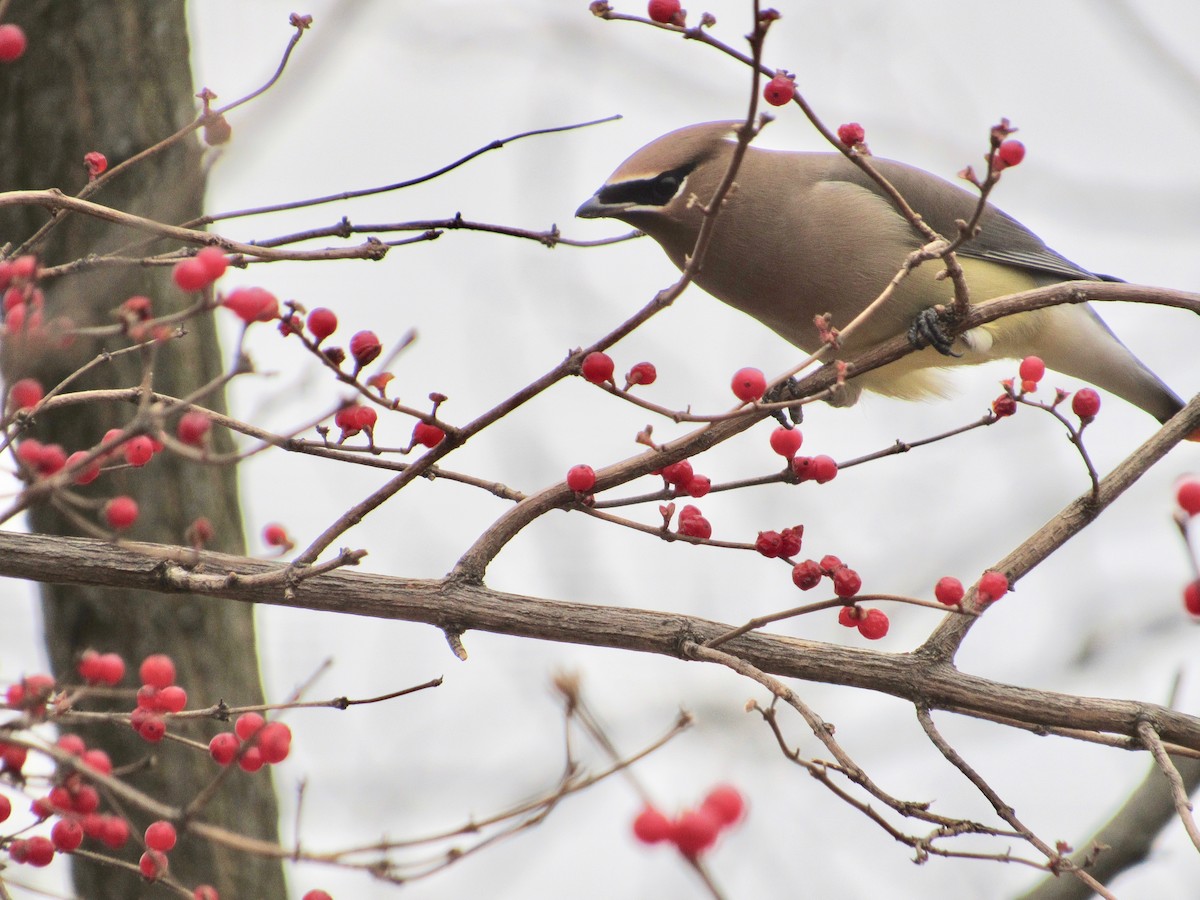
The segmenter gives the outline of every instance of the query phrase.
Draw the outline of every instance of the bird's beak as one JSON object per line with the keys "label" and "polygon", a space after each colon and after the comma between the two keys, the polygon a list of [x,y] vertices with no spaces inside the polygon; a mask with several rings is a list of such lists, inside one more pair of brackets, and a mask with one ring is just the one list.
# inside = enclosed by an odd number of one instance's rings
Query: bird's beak
{"label": "bird's beak", "polygon": [[597,192],[577,209],[576,216],[582,218],[595,218],[614,217],[630,204],[618,204],[606,203],[600,199],[600,192]]}

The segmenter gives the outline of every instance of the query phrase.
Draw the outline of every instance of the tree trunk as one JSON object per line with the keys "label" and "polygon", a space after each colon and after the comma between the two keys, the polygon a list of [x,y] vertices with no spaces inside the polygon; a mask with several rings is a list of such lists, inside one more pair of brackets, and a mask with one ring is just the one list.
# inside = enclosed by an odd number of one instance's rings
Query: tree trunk
{"label": "tree trunk", "polygon": [[[86,183],[83,154],[96,149],[115,165],[195,118],[183,0],[94,0],[88,3],[19,3],[9,6],[10,19],[26,29],[30,45],[23,59],[0,68],[0,190],[56,187],[73,194]],[[122,653],[133,671],[124,684],[135,684],[138,662],[151,652],[171,654],[192,708],[225,700],[232,705],[262,703],[251,607],[196,598],[72,586],[43,587],[46,639],[55,676],[74,681],[78,656],[87,647]],[[178,544],[196,516],[207,516],[217,529],[213,549],[245,553],[234,468],[201,466],[163,452],[143,468],[107,472],[83,492],[96,499],[129,493],[142,510],[130,538]],[[114,180],[91,199],[151,218],[179,223],[200,214],[204,189],[200,144],[192,138]],[[185,306],[189,299],[171,283],[168,268],[99,268],[45,284],[48,320],[65,315],[77,325],[114,324],[113,311],[132,294],[149,296],[156,315]],[[129,782],[169,803],[183,807],[218,771],[206,754],[169,740],[150,746],[123,725],[78,729],[89,744],[105,747],[118,767],[132,766]],[[190,839],[182,827],[179,845],[170,854],[171,875],[189,889],[206,882],[217,887],[222,898],[284,897],[285,891],[280,863],[246,856]],[[223,366],[211,314],[187,323],[188,337],[163,344],[155,360],[153,388],[180,397],[218,374]],[[269,774],[235,772],[200,817],[257,837],[276,839],[277,811]],[[99,353],[128,345],[126,339],[78,339],[66,349],[28,339],[6,341],[2,361],[7,381],[33,375],[49,387]],[[133,408],[95,402],[39,417],[30,432],[38,439],[62,444],[67,452],[96,445],[107,429],[129,422]],[[36,251],[46,266],[123,246],[140,236],[79,216],[71,216]],[[161,894],[127,871],[77,858],[73,862],[76,893],[91,900]],[[133,352],[104,362],[73,383],[73,390],[138,385],[143,358]],[[25,241],[49,216],[37,208],[0,209],[0,245]],[[54,507],[44,503],[30,511],[30,527],[38,533],[69,534],[77,531]],[[187,727],[172,723],[169,731],[205,741],[220,728],[216,722]],[[133,840],[121,856],[135,862],[141,849]],[[218,450],[230,448],[227,435],[216,435]],[[135,813],[131,824],[138,833],[147,823]],[[225,401],[219,395],[204,402],[219,409]],[[132,709],[132,697],[117,708]]]}

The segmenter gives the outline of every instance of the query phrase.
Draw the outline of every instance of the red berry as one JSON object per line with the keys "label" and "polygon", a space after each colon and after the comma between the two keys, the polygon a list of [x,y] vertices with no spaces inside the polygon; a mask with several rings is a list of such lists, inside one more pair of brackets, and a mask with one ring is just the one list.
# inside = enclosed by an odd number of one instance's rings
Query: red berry
{"label": "red berry", "polygon": [[840,625],[847,627],[857,627],[861,617],[859,607],[853,606],[844,606],[840,608],[838,620]]}
{"label": "red berry", "polygon": [[840,141],[848,147],[852,148],[861,143],[865,140],[865,130],[862,125],[856,122],[840,125],[837,130],[837,135]]}
{"label": "red berry", "polygon": [[139,510],[136,502],[128,496],[118,496],[107,502],[103,509],[104,518],[109,527],[115,530],[125,530],[133,526],[137,519]]}
{"label": "red berry", "polygon": [[139,675],[142,684],[161,689],[174,684],[176,676],[176,669],[171,657],[165,654],[153,654],[146,657],[139,667]]}
{"label": "red berry", "polygon": [[1195,515],[1200,512],[1200,479],[1194,478],[1186,478],[1178,484],[1176,491],[1176,500],[1181,509],[1189,515]]}
{"label": "red berry", "polygon": [[121,450],[126,463],[135,467],[141,467],[148,463],[155,453],[154,443],[148,435],[137,435],[123,444]]}
{"label": "red berry", "polygon": [[603,384],[612,381],[615,369],[615,365],[612,359],[605,353],[596,351],[588,354],[581,363],[581,375],[589,382],[595,384]]}
{"label": "red berry", "polygon": [[861,588],[862,583],[861,578],[853,569],[844,566],[834,571],[833,578],[834,591],[837,596],[846,599],[855,596]]}
{"label": "red berry", "polygon": [[801,432],[795,428],[778,427],[772,432],[770,438],[770,445],[776,453],[790,460],[795,456],[801,445],[803,440]]}
{"label": "red berry", "polygon": [[1007,579],[1001,572],[988,571],[979,579],[977,596],[981,603],[989,603],[999,599],[1007,592],[1009,587]]}
{"label": "red berry", "polygon": [[812,458],[809,467],[809,477],[820,485],[832,480],[837,476],[838,468],[837,462],[827,455],[820,455]]}
{"label": "red berry", "polygon": [[34,407],[43,399],[45,392],[40,382],[32,378],[25,378],[14,382],[9,391],[9,400],[12,407],[18,409],[28,409]]}
{"label": "red berry", "polygon": [[795,82],[794,78],[784,73],[780,72],[773,77],[764,87],[763,96],[767,103],[774,106],[783,106],[793,101],[795,90]]}
{"label": "red berry", "polygon": [[100,840],[110,848],[117,849],[123,847],[128,840],[130,833],[129,825],[126,821],[118,816],[106,816],[103,821],[103,828]]}
{"label": "red berry", "polygon": [[690,810],[681,814],[673,825],[671,839],[685,856],[694,858],[708,849],[714,844],[719,833],[721,824],[713,813],[705,810]]}
{"label": "red berry", "polygon": [[647,805],[636,817],[633,824],[633,831],[636,838],[643,843],[652,844],[669,839],[672,834],[672,823],[663,813],[653,806]]}
{"label": "red berry", "polygon": [[995,168],[1000,169],[1018,165],[1023,159],[1025,155],[1025,147],[1021,141],[1013,139],[1002,141],[997,150]]}
{"label": "red berry", "polygon": [[203,265],[210,283],[218,279],[227,271],[228,261],[223,250],[216,246],[206,246],[197,252],[195,259]]}
{"label": "red berry", "polygon": [[84,751],[81,757],[82,764],[103,774],[111,774],[113,768],[111,760],[107,753],[100,749],[93,748]]}
{"label": "red berry", "polygon": [[176,829],[171,822],[163,820],[152,822],[147,828],[144,835],[146,847],[165,853],[169,851],[175,846],[177,839]]}
{"label": "red berry", "polygon": [[325,891],[320,889],[312,889],[304,894],[302,900],[332,900],[332,896]]}
{"label": "red berry", "polygon": [[885,636],[889,629],[889,620],[885,613],[877,608],[867,609],[864,617],[857,623],[861,635],[869,640],[878,640]]}
{"label": "red berry", "polygon": [[684,489],[694,477],[694,469],[690,462],[685,459],[668,465],[661,470],[661,474],[668,485]]}
{"label": "red berry", "polygon": [[356,363],[356,370],[365,367],[377,358],[382,350],[382,344],[375,333],[368,330],[356,332],[351,338],[349,344],[349,350]]}
{"label": "red berry", "polygon": [[0,794],[0,822],[7,820],[11,814],[12,808],[11,800],[4,794]]}
{"label": "red berry", "polygon": [[706,495],[711,490],[711,480],[708,476],[694,474],[683,488],[690,497],[698,499]]}
{"label": "red berry", "polygon": [[292,736],[290,729],[285,723],[275,721],[265,724],[258,735],[258,746],[262,753],[264,761],[269,764],[276,764],[286,759],[289,753]]}
{"label": "red berry", "polygon": [[[99,476],[101,469],[100,461],[96,459],[76,472],[72,481],[77,484],[88,484]],[[66,458],[65,466],[73,466],[89,455],[87,451],[76,451]]]}
{"label": "red berry", "polygon": [[935,597],[939,603],[949,606],[953,606],[960,603],[965,593],[964,588],[960,580],[951,576],[945,576],[939,580],[935,586]]}
{"label": "red berry", "polygon": [[167,871],[168,865],[167,857],[160,851],[149,849],[142,854],[139,860],[139,869],[143,877],[150,882],[162,877]]}
{"label": "red berry", "polygon": [[567,486],[576,493],[585,493],[591,491],[596,481],[595,471],[590,466],[583,464],[578,464],[569,469],[566,478]]}
{"label": "red berry", "polygon": [[263,530],[263,539],[265,544],[269,546],[276,547],[290,548],[294,545],[289,536],[285,528],[280,524],[276,523],[272,523],[265,526]]}
{"label": "red berry", "polygon": [[780,556],[787,558],[794,556],[800,551],[802,545],[803,531],[804,531],[803,524],[789,528],[785,528],[780,534],[781,541],[780,552]]}
{"label": "red berry", "polygon": [[332,310],[325,308],[316,308],[311,311],[307,318],[307,325],[317,345],[336,331],[338,324],[337,316]]}
{"label": "red berry", "polygon": [[42,836],[33,836],[26,841],[26,855],[25,862],[32,866],[39,867],[44,867],[49,865],[53,859],[54,853],[54,846],[49,838]]}
{"label": "red berry", "polygon": [[763,395],[766,389],[766,379],[762,371],[756,368],[747,367],[739,370],[733,376],[731,383],[731,388],[735,396],[743,402],[750,402],[759,400]]}
{"label": "red berry", "polygon": [[781,555],[782,541],[782,536],[777,532],[773,531],[759,532],[755,544],[756,550],[762,555],[768,558],[776,558]]}
{"label": "red berry", "polygon": [[193,892],[193,900],[219,900],[219,896],[217,891],[212,885],[204,884],[196,887]]}
{"label": "red berry", "polygon": [[84,835],[83,828],[78,820],[71,818],[64,818],[56,822],[51,831],[51,840],[55,848],[61,852],[71,852],[78,848],[82,842]]}
{"label": "red berry", "polygon": [[422,421],[418,421],[414,427],[412,438],[412,443],[414,446],[419,445],[430,447],[435,447],[442,441],[445,436],[445,432],[440,428]]}
{"label": "red berry", "polygon": [[54,745],[63,751],[79,757],[87,748],[83,738],[73,733],[67,733],[60,736]]}
{"label": "red berry", "polygon": [[1014,398],[1005,393],[999,396],[993,401],[991,406],[993,414],[998,418],[1002,418],[1012,416],[1017,410],[1017,404]]}
{"label": "red berry", "polygon": [[169,713],[178,713],[185,709],[187,704],[187,693],[183,688],[177,685],[169,685],[159,691],[156,700],[158,710]]}
{"label": "red berry", "polygon": [[14,862],[21,864],[26,862],[28,857],[27,840],[17,838],[12,840],[8,847],[8,851],[10,858]]}
{"label": "red berry", "polygon": [[259,713],[250,712],[240,715],[235,723],[235,731],[238,737],[243,741],[247,741],[261,730],[265,723],[263,718]]}
{"label": "red berry", "polygon": [[712,813],[723,826],[730,826],[737,822],[741,817],[744,810],[744,800],[740,792],[735,788],[729,785],[719,785],[711,790],[705,798],[701,806],[702,810]]}
{"label": "red berry", "polygon": [[1023,359],[1019,366],[1019,376],[1022,381],[1026,381],[1039,382],[1044,376],[1046,368],[1044,361],[1040,358],[1036,356],[1030,356]]}
{"label": "red berry", "polygon": [[24,54],[27,44],[27,39],[23,30],[15,24],[0,24],[0,63],[7,63],[15,61]]}
{"label": "red berry", "polygon": [[184,414],[180,419],[177,426],[177,437],[183,443],[193,446],[200,446],[211,427],[211,421],[207,414],[197,410],[193,410]]}
{"label": "red berry", "polygon": [[[708,520],[698,513],[685,518],[681,512],[679,520],[678,532],[683,535],[703,539],[711,538],[712,528]],[[684,507],[686,509],[695,507]]]}
{"label": "red berry", "polygon": [[26,747],[0,742],[0,761],[3,771],[19,774],[26,761],[28,752]]}
{"label": "red berry", "polygon": [[239,748],[239,742],[237,736],[230,732],[220,732],[210,740],[209,749],[210,756],[221,766],[228,766],[233,760]]}
{"label": "red berry", "polygon": [[146,741],[150,743],[159,743],[165,737],[166,729],[166,725],[162,717],[154,714],[143,717],[137,729],[139,735]]}
{"label": "red berry", "polygon": [[265,760],[261,750],[257,745],[246,748],[236,762],[242,770],[250,773],[255,772],[262,768],[265,763]]}
{"label": "red berry", "polygon": [[656,368],[652,363],[646,362],[640,362],[632,367],[626,377],[625,391],[635,384],[645,385],[649,385],[655,382],[657,377]]}
{"label": "red berry", "polygon": [[122,657],[116,653],[101,654],[99,662],[100,666],[99,675],[100,682],[111,686],[118,684],[123,678],[125,673],[125,663]]}
{"label": "red berry", "polygon": [[1194,616],[1200,616],[1200,580],[1189,583],[1185,588],[1184,593],[1184,605],[1187,612]]}
{"label": "red berry", "polygon": [[845,565],[836,555],[826,554],[820,561],[820,566],[824,574],[833,575],[837,570]]}
{"label": "red berry", "polygon": [[795,585],[802,590],[809,590],[815,587],[820,583],[823,573],[819,564],[812,560],[807,560],[794,566],[792,572],[792,578]]}
{"label": "red berry", "polygon": [[681,5],[680,0],[649,0],[648,7],[648,16],[652,21],[663,24],[671,24],[676,16],[681,12]]}
{"label": "red berry", "polygon": [[190,257],[177,262],[173,268],[172,277],[177,286],[185,292],[194,292],[202,289],[212,283],[208,269],[204,263],[194,257]]}
{"label": "red berry", "polygon": [[256,287],[244,287],[235,289],[223,299],[222,305],[234,313],[246,324],[271,321],[279,316],[278,300],[274,295],[264,289]]}
{"label": "red berry", "polygon": [[1098,393],[1090,388],[1083,388],[1076,392],[1072,399],[1072,411],[1082,420],[1087,421],[1095,417],[1100,407],[1100,398]]}

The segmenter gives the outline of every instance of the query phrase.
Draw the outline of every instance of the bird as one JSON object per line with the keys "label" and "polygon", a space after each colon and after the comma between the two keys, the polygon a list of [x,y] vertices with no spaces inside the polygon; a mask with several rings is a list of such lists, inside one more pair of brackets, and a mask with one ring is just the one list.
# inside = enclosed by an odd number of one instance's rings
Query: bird
{"label": "bird", "polygon": [[[830,312],[834,327],[844,327],[886,288],[910,253],[927,243],[871,178],[839,152],[777,151],[750,144],[716,218],[714,232],[694,282],[709,294],[759,321],[810,355],[823,345],[813,317]],[[854,404],[862,389],[904,400],[946,396],[952,387],[945,368],[1006,358],[1040,357],[1047,367],[1113,393],[1166,423],[1184,403],[1118,339],[1089,304],[1063,304],[1003,318],[958,335],[951,348],[926,347],[848,382],[835,405]],[[656,139],[631,155],[575,213],[579,218],[617,218],[650,236],[681,271],[694,247],[710,201],[728,170],[742,122],[720,121],[687,126]],[[1063,281],[1119,281],[1088,271],[1054,251],[1026,227],[989,203],[981,213],[979,234],[956,250],[974,303]],[[900,283],[893,296],[840,345],[842,358],[906,333],[924,311],[953,301],[953,282],[935,277],[942,267],[926,262]],[[904,163],[873,157],[869,160],[935,231],[950,238],[958,235],[956,220],[970,221],[978,203],[977,196],[933,174]]]}

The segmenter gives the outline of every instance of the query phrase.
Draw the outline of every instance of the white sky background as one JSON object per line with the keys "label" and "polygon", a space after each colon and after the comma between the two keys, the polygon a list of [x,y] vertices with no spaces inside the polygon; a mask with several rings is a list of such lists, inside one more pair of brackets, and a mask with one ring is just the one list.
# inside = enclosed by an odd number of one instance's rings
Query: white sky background
{"label": "white sky background", "polygon": [[[293,9],[315,17],[279,86],[231,118],[235,136],[211,172],[209,210],[242,208],[409,179],[506,134],[622,113],[623,122],[516,143],[413,191],[228,224],[220,233],[246,240],[336,223],[392,222],[454,215],[589,238],[621,232],[619,223],[573,221],[573,211],[632,150],[680,125],[742,114],[749,72],[714,51],[646,27],[593,19],[585,2],[289,3],[205,0],[191,4],[195,77],[227,101],[255,88],[275,67]],[[1037,878],[1027,867],[937,859],[917,868],[906,851],[782,758],[765,726],[741,708],[765,692],[727,672],[668,659],[468,633],[469,662],[455,661],[439,632],[424,626],[262,608],[259,621],[269,695],[281,700],[328,656],[335,664],[310,697],[370,696],[445,675],[443,688],[375,707],[291,713],[295,756],[277,772],[291,841],[296,783],[308,779],[299,835],[306,847],[328,849],[435,832],[546,790],[561,771],[561,717],[547,683],[555,670],[575,669],[618,745],[631,752],[659,736],[681,705],[698,715],[696,728],[638,767],[638,775],[668,811],[696,802],[719,780],[744,788],[751,815],[709,858],[714,877],[732,897],[1012,896]],[[872,150],[950,177],[967,163],[979,165],[990,125],[1005,115],[1018,126],[1029,155],[1000,185],[994,200],[1078,264],[1139,282],[1195,290],[1200,283],[1200,180],[1191,150],[1200,140],[1200,6],[1180,3],[780,3],[765,60],[796,72],[800,88],[828,122],[862,121]],[[258,266],[223,279],[338,311],[342,337],[369,326],[388,343],[415,327],[420,339],[393,365],[395,392],[413,405],[434,389],[450,396],[444,417],[464,423],[619,323],[677,275],[650,240],[590,251],[449,232],[436,242],[392,250],[385,261]],[[847,472],[833,483],[715,496],[700,502],[719,539],[750,540],[758,530],[805,523],[805,556],[836,552],[863,575],[864,590],[927,596],[944,573],[970,581],[1086,488],[1084,470],[1053,420],[1025,409],[998,427]],[[1182,670],[1181,709],[1196,709],[1195,632],[1178,603],[1189,568],[1170,521],[1173,478],[1199,466],[1192,446],[1177,449],[1086,532],[1027,578],[974,628],[958,659],[965,671],[1022,685],[1161,702]],[[733,623],[801,602],[783,566],[749,554],[665,544],[576,515],[555,514],[527,529],[488,571],[491,587],[538,596],[684,612]],[[701,897],[693,875],[669,850],[635,845],[628,826],[640,803],[627,784],[615,779],[563,804],[544,825],[401,891],[329,869],[297,868],[294,895],[320,885],[338,897]],[[1117,806],[1147,768],[1143,758],[939,715],[942,730],[1043,839],[1081,841]],[[570,379],[457,452],[446,465],[530,492],[558,480],[574,462],[602,465],[630,455],[647,415]],[[755,322],[694,290],[612,351],[620,374],[642,358],[656,362],[660,381],[644,394],[668,406],[727,409],[729,375],[744,364],[777,374],[797,361],[799,352]],[[985,805],[926,742],[907,703],[848,689],[793,683],[870,775],[895,796],[935,802],[938,813],[992,819]],[[419,482],[338,542],[370,550],[364,570],[437,578],[506,506],[463,485]],[[804,451],[845,459],[962,424],[982,414],[1014,366],[958,373],[959,396],[941,404],[906,404],[870,396],[851,410],[809,407]],[[387,476],[274,452],[253,458],[241,475],[250,535],[277,519],[304,545]],[[256,424],[286,431],[341,395],[292,344],[260,325],[249,346],[266,379],[239,379],[233,407]],[[1199,323],[1181,311],[1112,306],[1103,314],[1129,346],[1184,397],[1196,392]],[[1148,863],[1113,886],[1121,897],[1183,896],[1200,874],[1200,862],[1178,826],[1171,828]],[[1104,472],[1155,430],[1151,418],[1107,395],[1088,447]],[[695,462],[717,482],[776,467],[765,424]],[[888,607],[893,631],[873,648],[894,653],[915,647],[937,622],[936,613]],[[763,139],[769,146],[823,149],[798,109],[784,108]],[[784,633],[863,646],[829,614],[779,626]],[[30,628],[2,637],[3,678],[35,666]],[[736,45],[749,28],[749,3],[716,0],[717,35]],[[825,756],[797,718],[784,714],[788,736],[807,756]],[[403,444],[412,423],[383,415],[379,439]],[[658,440],[684,431],[655,421]]]}

